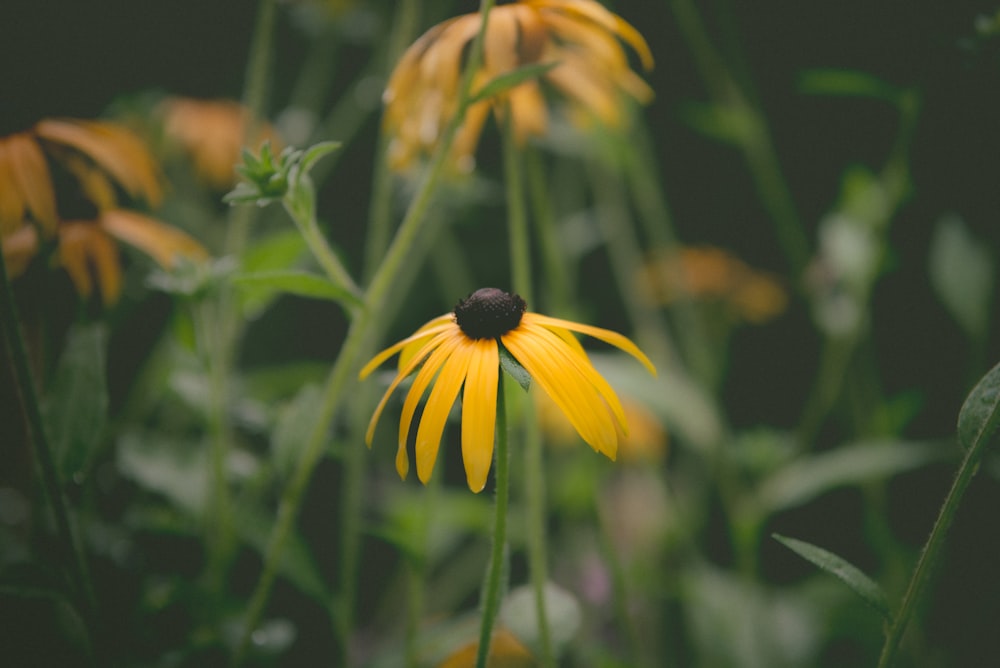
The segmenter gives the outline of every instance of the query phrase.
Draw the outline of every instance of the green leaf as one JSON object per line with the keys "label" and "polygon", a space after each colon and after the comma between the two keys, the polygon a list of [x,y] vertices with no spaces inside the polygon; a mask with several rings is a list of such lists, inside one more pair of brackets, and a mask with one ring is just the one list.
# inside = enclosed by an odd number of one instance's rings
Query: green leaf
{"label": "green leaf", "polygon": [[737,146],[744,145],[760,132],[759,121],[749,108],[692,102],[688,102],[680,108],[680,117],[692,128],[711,138]]}
{"label": "green leaf", "polygon": [[988,330],[995,271],[993,259],[985,245],[972,236],[962,219],[955,215],[949,215],[938,221],[930,244],[929,271],[932,285],[939,298],[967,335],[978,341],[985,340]]}
{"label": "green leaf", "polygon": [[799,87],[801,91],[807,94],[866,97],[883,100],[897,105],[903,94],[901,90],[867,73],[858,71],[838,69],[814,69],[803,72],[799,79]]}
{"label": "green leaf", "polygon": [[957,431],[960,445],[968,451],[983,446],[996,430],[1000,417],[1000,363],[991,369],[977,384],[966,398],[959,413]]}
{"label": "green leaf", "polygon": [[527,392],[530,387],[531,375],[502,344],[498,344],[499,350],[499,356],[501,368],[505,371]]}
{"label": "green leaf", "polygon": [[818,567],[840,579],[869,605],[877,611],[887,622],[891,623],[892,615],[885,594],[877,583],[855,566],[839,556],[822,548],[800,540],[772,533],[773,538]]}
{"label": "green leaf", "polygon": [[247,273],[255,273],[263,271],[286,270],[291,268],[306,255],[308,248],[306,241],[296,229],[289,229],[269,236],[258,241],[249,247],[242,257],[241,264],[242,270]]}
{"label": "green leaf", "polygon": [[195,444],[183,442],[148,433],[130,432],[119,438],[117,452],[117,464],[122,475],[146,489],[163,495],[176,507],[196,517],[201,517],[206,504],[208,463],[206,450]]}
{"label": "green leaf", "polygon": [[824,493],[838,487],[859,484],[869,481],[887,478],[902,472],[915,469],[951,453],[939,444],[895,441],[885,442],[867,441],[838,447],[830,451],[798,458],[764,480],[758,488],[757,499],[766,513],[799,506]]}
{"label": "green leaf", "polygon": [[513,88],[531,79],[537,78],[558,65],[558,61],[552,62],[527,65],[500,75],[491,80],[469,99],[469,105],[488,99]]}
{"label": "green leaf", "polygon": [[299,165],[300,174],[307,174],[319,159],[341,148],[341,142],[333,141],[324,141],[316,144],[306,149],[302,155]]}
{"label": "green leaf", "polygon": [[50,391],[45,398],[43,406],[47,431],[63,481],[87,468],[101,442],[107,420],[108,400],[106,377],[106,353],[108,342],[108,332],[103,324],[75,325],[69,332]]}
{"label": "green leaf", "polygon": [[335,284],[319,275],[297,270],[280,270],[238,274],[232,278],[233,283],[245,293],[245,298],[252,300],[260,300],[264,295],[269,296],[276,292],[283,292],[309,298],[329,299],[350,307],[362,306],[362,302],[348,290]]}

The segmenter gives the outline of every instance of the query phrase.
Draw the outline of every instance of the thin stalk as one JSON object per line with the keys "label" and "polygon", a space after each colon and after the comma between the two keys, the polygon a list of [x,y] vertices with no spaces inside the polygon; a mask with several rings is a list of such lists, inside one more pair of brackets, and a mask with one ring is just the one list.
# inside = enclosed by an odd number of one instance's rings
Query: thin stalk
{"label": "thin stalk", "polygon": [[[375,273],[365,295],[365,305],[352,321],[340,351],[326,382],[321,399],[319,412],[300,459],[279,504],[278,513],[265,553],[263,571],[248,603],[243,634],[233,659],[235,666],[241,663],[249,646],[252,632],[260,622],[276,576],[278,563],[295,523],[308,483],[324,449],[329,427],[344,398],[349,381],[355,377],[362,361],[360,354],[379,327],[379,320],[388,316],[382,309],[389,300],[391,291],[400,287],[397,280],[409,264],[417,263],[419,259],[412,252],[422,234],[426,233],[428,208],[450,153],[450,149],[467,107],[473,74],[481,64],[483,36],[493,0],[481,0],[482,24],[473,44],[460,89],[459,110],[446,127],[418,190],[381,264]],[[341,638],[343,644],[349,639]]]}
{"label": "thin stalk", "polygon": [[940,553],[960,502],[974,475],[977,470],[984,446],[989,439],[983,439],[974,447],[969,448],[962,462],[929,537],[922,551],[905,594],[900,608],[886,636],[878,665],[879,668],[889,668],[893,663],[900,643],[909,621],[925,593],[939,560]]}
{"label": "thin stalk", "polygon": [[506,526],[509,495],[509,478],[510,468],[508,442],[508,429],[503,374],[498,379],[496,443],[495,454],[495,476],[496,492],[492,550],[483,586],[481,628],[475,668],[487,668],[492,633],[498,613],[507,557]]}
{"label": "thin stalk", "polygon": [[345,288],[355,295],[360,295],[360,290],[351,276],[332,249],[319,228],[315,213],[314,198],[308,198],[307,202],[298,203],[289,202],[287,197],[284,201],[284,207],[286,211],[293,220],[309,247],[310,251],[330,279],[336,284]]}
{"label": "thin stalk", "polygon": [[568,261],[562,249],[549,195],[549,186],[542,157],[538,151],[529,149],[524,152],[527,186],[532,217],[535,223],[536,235],[545,277],[546,291],[544,296],[548,310],[562,314],[568,309],[573,300]]}
{"label": "thin stalk", "polygon": [[[524,444],[529,570],[535,598],[542,666],[555,667],[546,605],[545,588],[547,580],[547,565],[545,484],[543,472],[544,462],[541,437],[530,399],[524,403],[522,430]],[[506,121],[503,136],[504,167],[506,188],[512,283],[513,289],[529,303],[533,302],[531,259],[522,162],[523,155],[513,133],[510,119],[512,115],[508,106],[505,115]]]}
{"label": "thin stalk", "polygon": [[0,335],[3,339],[8,357],[11,361],[16,394],[26,423],[28,442],[31,447],[42,485],[56,520],[56,528],[75,598],[82,609],[92,643],[96,644],[99,639],[98,607],[90,579],[85,555],[73,528],[67,501],[63,493],[51,446],[43,422],[37,390],[32,372],[2,249],[0,249]]}

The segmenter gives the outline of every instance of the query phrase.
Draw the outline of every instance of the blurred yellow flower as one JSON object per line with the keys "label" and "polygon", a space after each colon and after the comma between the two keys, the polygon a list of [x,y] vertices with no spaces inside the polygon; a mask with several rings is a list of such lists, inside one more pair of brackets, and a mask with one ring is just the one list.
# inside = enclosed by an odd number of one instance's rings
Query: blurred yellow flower
{"label": "blurred yellow flower", "polygon": [[754,269],[738,258],[721,249],[712,247],[689,247],[676,252],[663,251],[652,254],[649,260],[638,272],[639,280],[643,281],[657,300],[663,304],[670,304],[682,297],[722,301],[738,316],[751,323],[762,323],[780,314],[787,308],[788,298],[785,288],[776,278],[767,273]]}
{"label": "blurred yellow flower", "polygon": [[144,199],[156,207],[162,198],[160,170],[141,140],[127,129],[106,121],[67,119],[45,119],[28,130],[0,138],[0,233],[4,238],[28,223],[36,224],[47,238],[55,235],[58,218],[55,189],[49,163],[55,163],[76,177],[83,192],[99,209],[113,206],[115,184],[125,190],[131,197]]}
{"label": "blurred yellow flower", "polygon": [[492,459],[494,441],[501,344],[559,407],[584,441],[613,460],[617,454],[618,430],[627,431],[625,412],[613,389],[594,368],[572,331],[591,336],[630,353],[655,374],[654,366],[632,341],[616,332],[528,312],[523,299],[494,288],[482,288],[457,304],[455,311],[431,320],[411,335],[376,355],[359,373],[363,379],[393,354],[400,352],[399,370],[371,418],[365,441],[370,447],[378,420],[389,398],[402,380],[420,368],[405,399],[398,434],[397,471],[404,479],[410,467],[405,445],[418,402],[437,376],[419,423],[416,439],[417,475],[426,484],[432,472],[447,416],[461,389],[463,394],[461,443],[468,485],[476,493],[484,488]]}
{"label": "blurred yellow flower", "polygon": [[[127,242],[148,253],[163,266],[170,266],[178,254],[202,259],[208,255],[199,244],[182,232],[143,215],[118,208],[118,188],[155,206],[162,199],[161,172],[144,143],[127,129],[110,122],[72,119],[46,119],[26,131],[0,138],[0,238],[8,271],[13,278],[20,275],[39,251],[42,239],[55,238],[58,242],[56,258],[65,269],[79,294],[89,298],[96,286],[104,304],[113,303],[121,292],[121,267],[115,239]],[[72,177],[79,192],[95,211],[93,219],[63,219],[59,211],[53,168]]]}
{"label": "blurred yellow flower", "polygon": [[240,162],[241,150],[245,144],[253,148],[259,148],[264,141],[269,141],[278,153],[282,144],[272,126],[267,123],[261,123],[255,128],[251,137],[247,137],[250,118],[248,110],[238,102],[230,100],[204,100],[180,97],[170,97],[162,102],[159,109],[166,138],[189,156],[196,174],[209,186],[217,190],[228,190],[236,183],[237,177],[234,167]]}
{"label": "blurred yellow flower", "polygon": [[[487,664],[490,668],[532,668],[538,664],[529,650],[509,631],[499,627],[493,633],[489,648],[489,654]],[[479,644],[478,639],[460,648],[438,665],[438,668],[471,668],[475,666]]]}
{"label": "blurred yellow flower", "polygon": [[[608,126],[619,126],[624,119],[623,95],[645,103],[652,98],[652,90],[631,68],[622,40],[634,49],[646,69],[653,67],[653,58],[646,42],[634,27],[593,0],[522,0],[493,8],[489,15],[481,69],[474,74],[473,93],[500,75],[531,64],[556,64],[538,79],[528,80],[493,98],[478,102],[469,108],[454,143],[451,155],[459,169],[471,170],[474,163],[473,154],[490,109],[501,115],[509,107],[513,132],[519,142],[547,132],[550,98],[543,87],[556,91],[565,102],[570,120],[581,127],[595,117]],[[390,78],[384,94],[386,128],[391,133],[390,164],[397,169],[404,169],[417,157],[432,151],[444,126],[456,112],[464,53],[482,25],[479,12],[452,18],[430,29],[403,54]]]}

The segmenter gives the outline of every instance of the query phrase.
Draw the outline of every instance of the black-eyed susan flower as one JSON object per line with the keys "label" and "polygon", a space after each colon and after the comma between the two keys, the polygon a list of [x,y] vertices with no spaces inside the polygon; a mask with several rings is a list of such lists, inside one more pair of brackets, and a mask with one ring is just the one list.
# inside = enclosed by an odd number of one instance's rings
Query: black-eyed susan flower
{"label": "black-eyed susan flower", "polygon": [[377,354],[361,371],[362,379],[395,353],[400,352],[399,370],[372,416],[365,440],[370,447],[378,420],[390,396],[405,377],[417,372],[405,399],[400,420],[396,468],[403,479],[410,469],[406,443],[417,405],[429,387],[433,384],[417,429],[415,449],[418,479],[425,483],[430,479],[448,414],[461,391],[462,395],[461,446],[469,488],[478,493],[484,488],[492,460],[500,366],[500,346],[510,353],[545,393],[557,404],[584,441],[613,460],[617,455],[618,428],[627,433],[625,412],[613,389],[594,368],[572,331],[591,336],[629,353],[655,374],[654,366],[630,339],[613,331],[529,312],[522,298],[494,288],[482,288],[458,303],[453,312],[431,320],[410,336]]}
{"label": "black-eyed susan flower", "polygon": [[[55,258],[67,271],[77,291],[86,298],[93,293],[95,284],[105,304],[115,302],[121,288],[121,267],[115,239],[124,241],[146,252],[164,266],[169,266],[179,254],[201,259],[207,255],[201,245],[178,230],[146,216],[119,208],[119,191],[135,199],[141,199],[154,206],[162,200],[162,177],[157,164],[141,139],[127,129],[107,121],[67,119],[46,119],[35,124],[29,130],[0,138],[0,240],[11,277],[21,274],[42,247],[42,240],[57,240]],[[65,204],[71,211],[61,210]]]}
{"label": "black-eyed susan flower", "polygon": [[206,100],[182,97],[169,97],[158,106],[158,113],[162,119],[164,136],[170,146],[175,146],[186,154],[190,159],[196,175],[212,188],[219,190],[228,190],[237,182],[237,176],[234,168],[240,161],[241,150],[245,143],[257,148],[266,140],[279,151],[281,144],[271,124],[261,123],[254,128],[252,136],[247,137],[251,116],[245,106],[235,101],[220,99]]}
{"label": "black-eyed susan flower", "polygon": [[[619,126],[625,118],[623,97],[645,102],[652,98],[651,88],[631,69],[623,41],[635,50],[646,70],[653,66],[653,57],[643,37],[634,27],[593,0],[522,0],[496,7],[489,13],[481,69],[474,74],[473,93],[496,77],[531,64],[554,64],[538,79],[529,80],[493,97],[471,105],[454,141],[452,157],[459,168],[471,170],[476,143],[491,108],[500,114],[509,107],[513,132],[517,141],[544,134],[548,127],[550,98],[561,98],[570,121],[581,127],[596,118],[608,126]],[[390,164],[397,169],[405,168],[418,156],[432,151],[444,126],[456,112],[464,54],[481,27],[481,14],[475,13],[452,18],[430,29],[405,52],[390,78],[384,94],[386,127],[391,135]]]}

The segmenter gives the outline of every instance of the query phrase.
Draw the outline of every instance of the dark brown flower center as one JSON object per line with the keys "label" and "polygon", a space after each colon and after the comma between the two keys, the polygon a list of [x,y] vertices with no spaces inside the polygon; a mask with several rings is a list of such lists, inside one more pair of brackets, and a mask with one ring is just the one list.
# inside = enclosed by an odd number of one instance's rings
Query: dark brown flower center
{"label": "dark brown flower center", "polygon": [[478,290],[459,302],[454,309],[456,321],[465,335],[473,339],[497,338],[518,326],[526,307],[525,301],[519,296],[494,288],[483,288]]}

